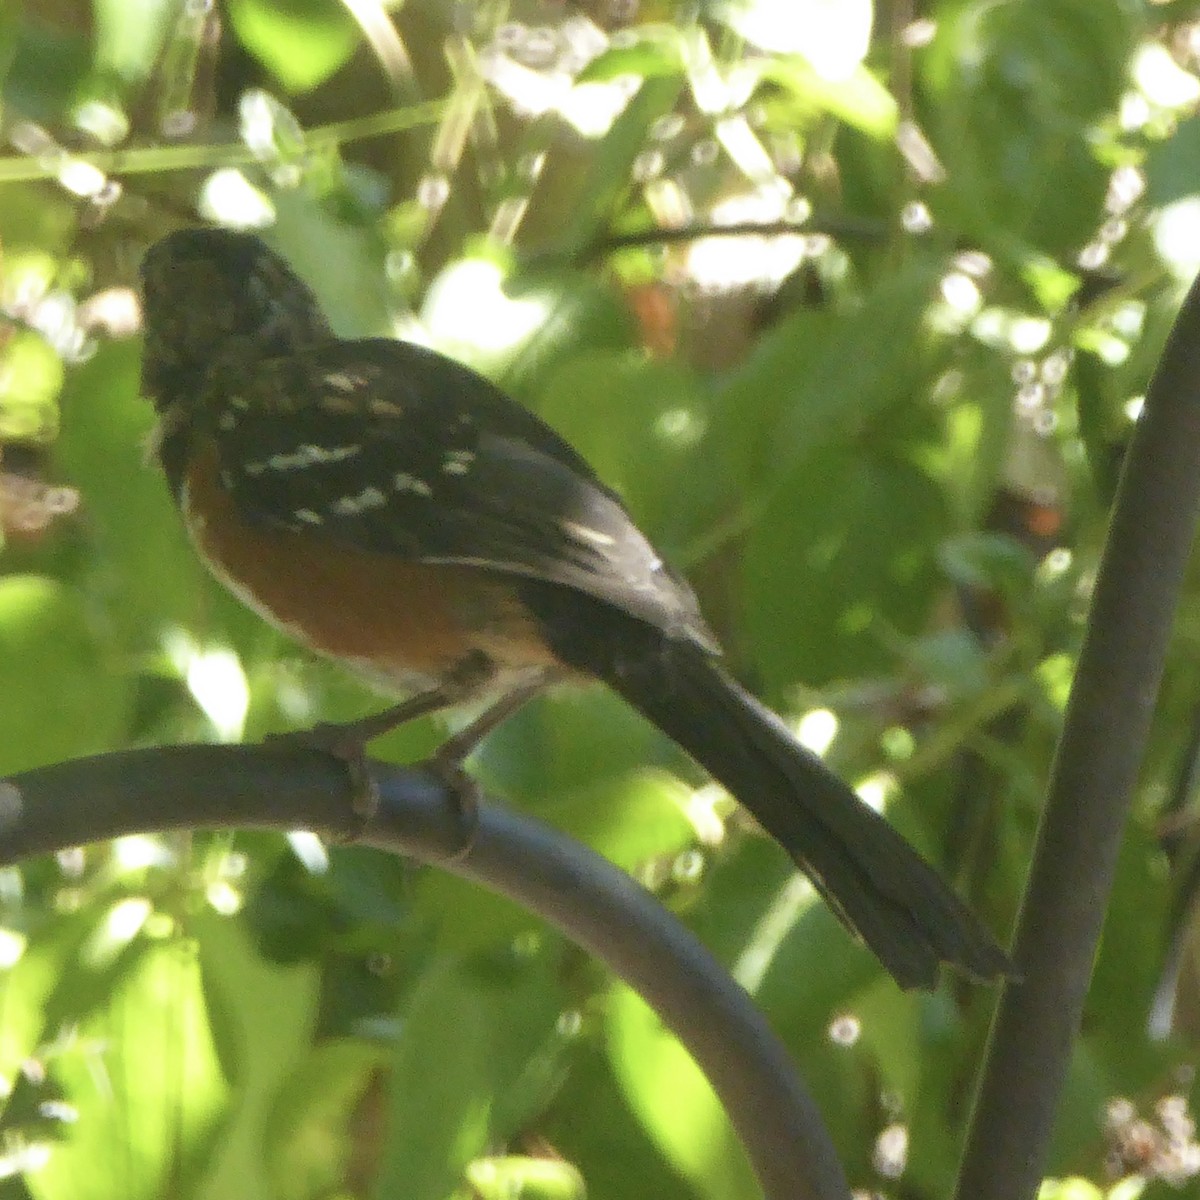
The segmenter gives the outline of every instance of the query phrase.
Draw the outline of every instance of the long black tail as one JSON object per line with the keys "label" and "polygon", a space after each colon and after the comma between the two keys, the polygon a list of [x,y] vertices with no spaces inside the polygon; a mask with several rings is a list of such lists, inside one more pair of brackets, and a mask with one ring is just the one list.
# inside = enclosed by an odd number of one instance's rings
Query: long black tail
{"label": "long black tail", "polygon": [[780,720],[730,679],[701,648],[684,641],[670,641],[654,656],[624,666],[605,680],[719,780],[787,850],[846,924],[858,934],[902,987],[933,987],[939,962],[948,962],[983,980],[1011,972],[1011,963],[984,927],[912,847],[816,757],[800,746]]}

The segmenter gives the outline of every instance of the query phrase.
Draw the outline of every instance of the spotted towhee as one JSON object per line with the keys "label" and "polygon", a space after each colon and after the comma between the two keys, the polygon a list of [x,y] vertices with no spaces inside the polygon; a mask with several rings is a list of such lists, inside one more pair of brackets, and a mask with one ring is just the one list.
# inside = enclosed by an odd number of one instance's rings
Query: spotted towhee
{"label": "spotted towhee", "polygon": [[388,339],[342,340],[333,334],[308,287],[256,237],[218,230],[184,230],[157,243],[143,259],[145,342],[143,390],[159,412],[157,455],[195,543],[215,573],[235,594],[283,631],[391,689],[417,695],[354,732],[365,739],[408,716],[469,700],[492,700],[482,719],[450,747],[459,759],[480,736],[541,687],[568,678],[600,678],[713,773],[784,847],[847,925],[863,939],[902,986],[931,986],[942,960],[984,979],[1008,972],[1008,960],[979,922],[903,839],[721,669],[717,645],[688,586],[660,557],[583,459],[541,421],[468,368],[418,346]]}

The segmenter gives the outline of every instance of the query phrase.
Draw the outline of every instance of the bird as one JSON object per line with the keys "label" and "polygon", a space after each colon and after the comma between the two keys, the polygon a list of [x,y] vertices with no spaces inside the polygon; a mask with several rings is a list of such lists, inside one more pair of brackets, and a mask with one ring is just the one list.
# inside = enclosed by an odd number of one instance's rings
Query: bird
{"label": "bird", "polygon": [[422,346],[393,338],[336,337],[311,288],[258,235],[213,227],[184,227],[147,249],[141,264],[143,343],[141,390],[158,414],[152,448],[196,550],[231,592],[281,631],[404,700],[344,730],[358,744],[417,714],[486,702],[481,715],[438,751],[441,763],[456,769],[483,736],[535,694],[562,681],[602,681],[707,770],[785,850],[841,920],[903,988],[933,988],[943,962],[982,982],[1011,974],[1011,963],[982,922],[899,834],[727,671],[692,589],[640,532],[624,505],[577,451],[532,412],[471,368]]}

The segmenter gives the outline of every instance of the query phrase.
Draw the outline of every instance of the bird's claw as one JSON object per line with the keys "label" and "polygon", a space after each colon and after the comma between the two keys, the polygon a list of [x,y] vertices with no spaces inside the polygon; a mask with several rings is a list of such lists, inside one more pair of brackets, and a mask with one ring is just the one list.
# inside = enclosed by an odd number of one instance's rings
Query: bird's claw
{"label": "bird's claw", "polygon": [[422,766],[446,788],[449,793],[462,836],[458,845],[447,858],[452,861],[464,858],[470,854],[477,835],[480,803],[482,792],[479,784],[466,770],[459,756],[438,752],[432,755]]}
{"label": "bird's claw", "polygon": [[369,765],[364,742],[355,733],[352,727],[331,722],[322,722],[308,729],[267,735],[262,742],[267,749],[282,750],[304,749],[318,752],[335,759],[345,767],[351,792],[351,810],[358,820],[358,828],[348,835],[348,840],[354,840],[378,814],[381,803],[380,790]]}

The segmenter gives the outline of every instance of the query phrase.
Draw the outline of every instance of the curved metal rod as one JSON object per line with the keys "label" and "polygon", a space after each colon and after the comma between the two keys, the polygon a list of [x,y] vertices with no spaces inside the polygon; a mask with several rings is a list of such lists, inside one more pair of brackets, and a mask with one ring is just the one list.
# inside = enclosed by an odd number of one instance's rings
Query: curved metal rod
{"label": "curved metal rod", "polygon": [[1150,730],[1177,609],[1200,520],[1200,282],[1188,292],[1146,393],[1144,409],[1132,431],[1092,597],[1090,612],[1050,779],[1015,939],[1014,960],[1025,981],[1005,984],[994,1020],[955,1195],[960,1200],[1027,1200],[1037,1194],[1049,1156],[1057,1112],[1081,1023],[1101,931],[1116,874],[1118,856]]}
{"label": "curved metal rod", "polygon": [[480,804],[475,835],[467,852],[457,855],[462,838],[461,816],[452,792],[427,772],[370,764],[382,800],[377,815],[365,823],[351,808],[344,767],[318,752],[235,746],[180,746],[109,754],[34,770],[0,781],[0,864],[69,846],[138,832],[242,826],[287,830],[305,827],[342,841],[351,838],[440,867],[499,892],[536,913],[601,960],[645,998],[698,1062],[726,1108],[768,1200],[848,1200],[849,1187],[823,1122],[784,1049],[750,999],[694,936],[633,880],[591,850],[527,817],[492,804]]}

